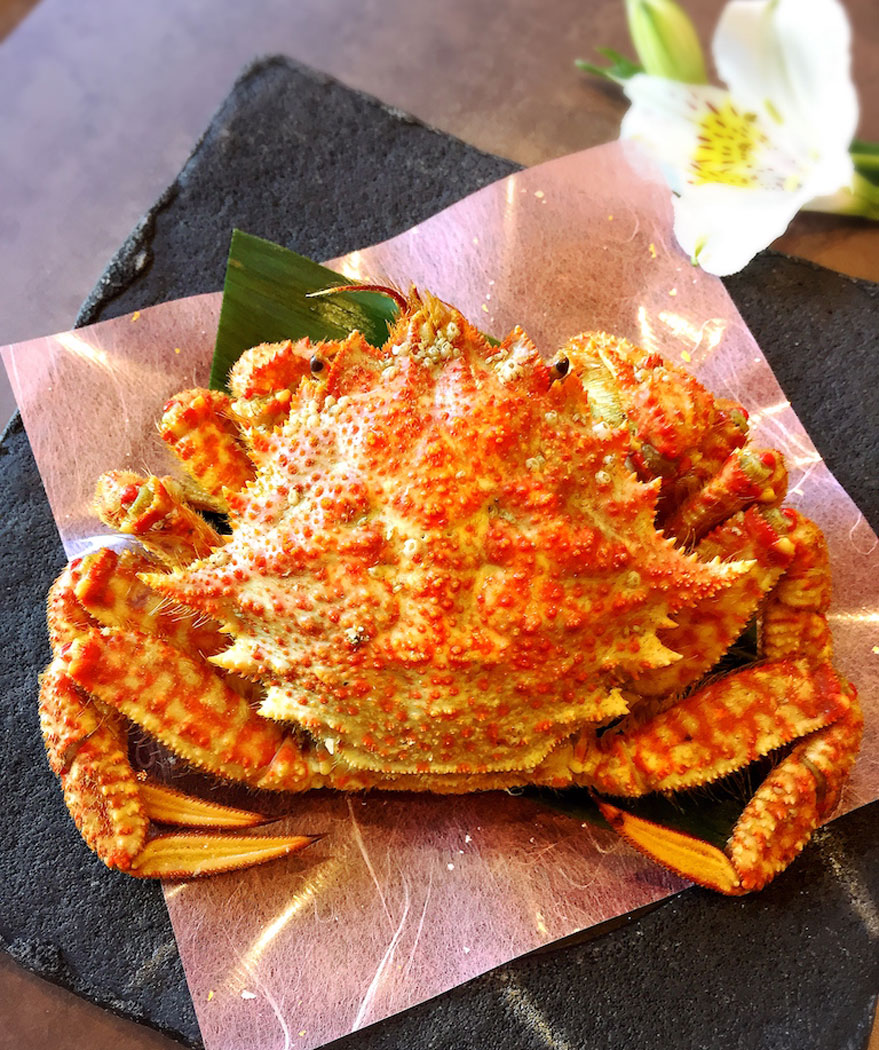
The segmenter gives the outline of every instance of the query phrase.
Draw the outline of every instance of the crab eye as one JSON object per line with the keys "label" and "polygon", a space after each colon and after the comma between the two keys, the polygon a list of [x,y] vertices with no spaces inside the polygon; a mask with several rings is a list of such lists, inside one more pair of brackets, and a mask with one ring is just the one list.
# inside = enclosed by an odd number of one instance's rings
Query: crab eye
{"label": "crab eye", "polygon": [[316,356],[313,356],[310,360],[310,369],[313,374],[321,373],[325,366],[323,360]]}
{"label": "crab eye", "polygon": [[562,357],[551,365],[550,369],[553,374],[553,378],[561,379],[568,373],[570,365],[568,357]]}

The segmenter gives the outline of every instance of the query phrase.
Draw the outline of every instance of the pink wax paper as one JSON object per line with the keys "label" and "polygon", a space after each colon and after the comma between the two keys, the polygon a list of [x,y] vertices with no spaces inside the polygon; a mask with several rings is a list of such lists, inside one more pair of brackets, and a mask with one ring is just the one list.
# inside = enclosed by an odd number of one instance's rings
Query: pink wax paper
{"label": "pink wax paper", "polygon": [[[604,832],[515,796],[497,793],[457,798],[377,794],[345,797],[323,793],[276,802],[288,828],[325,834],[321,843],[286,861],[238,874],[166,885],[166,897],[207,1050],[316,1046],[424,1000],[531,949],[658,899],[685,885]],[[547,355],[580,329],[605,328],[685,362],[713,391],[740,400],[751,413],[754,443],[782,449],[791,474],[789,502],[817,521],[827,534],[836,585],[832,613],[837,665],[859,685],[867,719],[864,746],[843,802],[843,812],[878,796],[879,659],[875,650],[879,541],[823,464],[721,283],[689,265],[672,236],[670,200],[663,184],[620,144],[611,144],[519,173],[484,189],[395,239],[335,261],[349,276],[423,286],[457,305],[481,327],[498,336],[520,322]],[[206,294],[72,332],[4,349],[4,357],[66,550],[71,556],[106,540],[107,531],[89,510],[94,479],[109,467],[175,471],[154,426],[164,400],[177,390],[207,380],[220,296]]]}

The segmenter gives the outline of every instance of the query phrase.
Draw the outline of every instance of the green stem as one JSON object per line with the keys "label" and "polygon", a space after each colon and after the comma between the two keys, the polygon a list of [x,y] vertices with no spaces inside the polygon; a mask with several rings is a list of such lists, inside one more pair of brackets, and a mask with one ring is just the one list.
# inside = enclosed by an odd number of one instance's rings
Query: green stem
{"label": "green stem", "polygon": [[879,172],[879,153],[866,153],[852,149],[851,155],[856,167],[860,171],[875,171]]}
{"label": "green stem", "polygon": [[840,190],[831,196],[814,199],[804,206],[803,210],[864,217],[879,222],[879,186],[874,185],[868,178],[856,173],[850,186]]}

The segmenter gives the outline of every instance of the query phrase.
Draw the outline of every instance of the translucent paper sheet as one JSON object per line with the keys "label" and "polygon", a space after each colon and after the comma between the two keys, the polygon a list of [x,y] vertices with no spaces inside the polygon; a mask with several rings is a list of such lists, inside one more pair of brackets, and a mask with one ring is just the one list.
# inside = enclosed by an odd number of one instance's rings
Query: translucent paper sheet
{"label": "translucent paper sheet", "polygon": [[[274,803],[290,829],[325,833],[320,843],[294,858],[240,874],[166,886],[166,896],[207,1050],[316,1046],[431,997],[535,947],[666,896],[683,885],[605,833],[520,798],[496,793],[464,798],[312,795]],[[494,184],[389,242],[335,261],[349,276],[423,286],[455,304],[486,330],[499,336],[520,322],[547,354],[580,329],[604,327],[687,363],[715,392],[741,400],[751,414],[755,443],[781,448],[791,469],[790,503],[818,521],[829,540],[836,590],[832,614],[838,666],[859,685],[868,718],[864,747],[843,804],[848,810],[879,796],[879,661],[875,651],[879,544],[857,509],[827,471],[720,282],[693,268],[674,243],[666,189],[615,144],[549,163]],[[72,555],[101,542],[105,530],[90,514],[93,479],[110,467],[173,471],[154,423],[167,396],[207,378],[220,298],[214,295],[178,301],[71,333],[7,348],[4,355],[66,550]]]}

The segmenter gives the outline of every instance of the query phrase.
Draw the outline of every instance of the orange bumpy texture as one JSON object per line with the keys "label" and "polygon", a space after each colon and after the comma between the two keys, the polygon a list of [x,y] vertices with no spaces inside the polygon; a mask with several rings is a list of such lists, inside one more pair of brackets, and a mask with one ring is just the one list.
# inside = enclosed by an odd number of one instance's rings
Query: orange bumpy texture
{"label": "orange bumpy texture", "polygon": [[[206,559],[148,582],[162,593],[223,623],[235,644],[212,661],[267,685],[261,714],[304,725],[351,767],[389,773],[459,774],[531,769],[579,725],[605,722],[629,710],[621,686],[680,659],[659,637],[679,610],[722,597],[743,573],[742,562],[707,562],[673,545],[654,524],[661,483],[641,481],[633,472],[628,434],[593,418],[583,384],[575,372],[561,382],[520,329],[495,348],[453,309],[424,293],[380,350],[352,336],[319,374],[303,379],[295,389],[285,425],[265,437],[254,482],[230,500],[233,538]],[[718,406],[705,394],[688,402],[694,431],[703,431]],[[661,387],[637,406],[661,431]]]}

